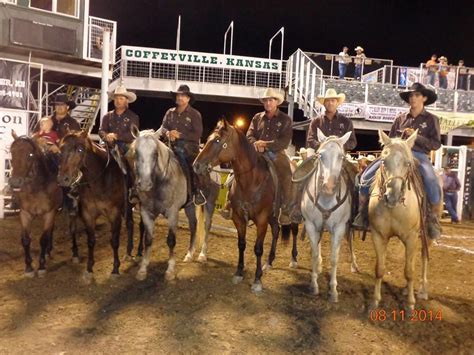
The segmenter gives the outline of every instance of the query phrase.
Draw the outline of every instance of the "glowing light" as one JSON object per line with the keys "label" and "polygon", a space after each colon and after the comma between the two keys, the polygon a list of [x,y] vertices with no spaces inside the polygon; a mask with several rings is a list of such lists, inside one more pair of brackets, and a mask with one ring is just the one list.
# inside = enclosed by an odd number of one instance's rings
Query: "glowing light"
{"label": "glowing light", "polygon": [[239,117],[237,118],[236,118],[235,122],[235,126],[239,128],[241,128],[245,127],[246,123],[246,120],[244,118],[240,117]]}

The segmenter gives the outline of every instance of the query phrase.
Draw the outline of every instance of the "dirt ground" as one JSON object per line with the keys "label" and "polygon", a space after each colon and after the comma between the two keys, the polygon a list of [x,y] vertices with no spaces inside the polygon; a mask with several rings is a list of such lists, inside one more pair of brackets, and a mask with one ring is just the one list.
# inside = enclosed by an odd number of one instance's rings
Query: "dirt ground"
{"label": "dirt ground", "polygon": [[[111,278],[112,258],[107,225],[99,229],[96,248],[95,283],[84,285],[80,278],[85,269],[86,239],[81,227],[80,242],[81,264],[71,263],[71,246],[64,217],[60,216],[57,221],[53,258],[47,263],[48,273],[44,278],[24,278],[23,252],[19,239],[19,222],[16,216],[0,221],[0,353],[84,354],[91,353],[370,353],[472,353],[474,349],[474,284],[474,223],[465,222],[460,225],[443,224],[443,238],[432,248],[429,275],[430,300],[417,302],[416,308],[426,310],[427,318],[405,316],[405,320],[399,319],[405,298],[402,294],[404,259],[404,248],[398,240],[391,239],[387,261],[387,273],[384,279],[381,309],[385,310],[388,319],[372,321],[367,309],[373,290],[374,251],[370,237],[364,242],[357,238],[355,244],[360,274],[351,274],[346,242],[342,247],[338,277],[339,304],[328,302],[329,238],[325,236],[322,245],[324,271],[319,280],[322,295],[316,297],[310,293],[310,240],[299,241],[299,269],[288,268],[291,247],[280,244],[274,266],[263,278],[264,292],[258,296],[250,291],[255,269],[253,249],[255,230],[250,228],[246,253],[246,273],[244,281],[238,285],[232,284],[232,275],[236,268],[238,251],[236,234],[229,231],[212,232],[207,264],[177,262],[177,280],[168,282],[164,279],[167,257],[165,220],[159,220],[148,279],[139,283],[134,277],[138,267],[132,262],[122,262],[120,278]],[[189,232],[183,223],[178,234],[176,251],[180,261],[184,257],[189,241]],[[32,247],[35,267],[37,266],[39,222],[35,224]],[[125,233],[121,233],[121,255],[125,249]],[[269,250],[270,234],[265,243],[265,258]],[[214,223],[225,223],[217,216]],[[417,275],[421,274],[418,257]],[[394,321],[392,310],[397,316]]]}

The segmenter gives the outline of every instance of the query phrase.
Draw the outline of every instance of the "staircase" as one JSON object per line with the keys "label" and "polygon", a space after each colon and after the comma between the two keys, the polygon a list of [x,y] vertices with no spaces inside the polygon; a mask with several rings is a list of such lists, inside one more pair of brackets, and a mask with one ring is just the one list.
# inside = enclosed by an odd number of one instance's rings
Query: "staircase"
{"label": "staircase", "polygon": [[89,88],[83,87],[77,87],[74,91],[72,98],[76,103],[77,106],[71,112],[71,116],[79,122],[82,130],[86,130],[90,133],[95,123],[98,113],[100,110],[100,89]]}

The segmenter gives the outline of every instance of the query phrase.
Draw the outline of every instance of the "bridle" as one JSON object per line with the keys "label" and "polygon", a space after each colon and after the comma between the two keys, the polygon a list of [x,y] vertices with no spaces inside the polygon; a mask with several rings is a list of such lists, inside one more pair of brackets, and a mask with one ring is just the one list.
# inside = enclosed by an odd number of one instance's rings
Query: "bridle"
{"label": "bridle", "polygon": [[396,202],[405,205],[405,195],[406,189],[411,190],[410,177],[410,173],[413,168],[413,165],[411,161],[406,162],[407,169],[404,175],[397,175],[391,176],[387,178],[384,158],[381,161],[380,169],[379,167],[381,177],[379,189],[379,199],[382,199],[386,192],[389,183],[396,180],[401,180],[402,184],[399,198]]}

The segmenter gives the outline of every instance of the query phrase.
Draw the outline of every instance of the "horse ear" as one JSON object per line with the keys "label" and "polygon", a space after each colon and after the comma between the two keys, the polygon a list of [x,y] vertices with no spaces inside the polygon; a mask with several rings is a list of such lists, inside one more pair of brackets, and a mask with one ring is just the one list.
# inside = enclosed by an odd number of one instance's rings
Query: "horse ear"
{"label": "horse ear", "polygon": [[84,139],[88,137],[88,131],[86,130],[82,130],[80,134],[81,138],[85,138]]}
{"label": "horse ear", "polygon": [[340,143],[343,145],[348,141],[352,133],[352,131],[348,131],[350,132],[346,132],[343,136],[339,138]]}
{"label": "horse ear", "polygon": [[379,138],[379,142],[384,146],[388,145],[392,142],[391,141],[390,137],[386,134],[385,133],[382,129],[380,129],[378,130]]}
{"label": "horse ear", "polygon": [[406,144],[408,145],[410,149],[413,148],[414,145],[417,137],[418,131],[418,129],[416,129],[406,140]]}
{"label": "horse ear", "polygon": [[140,132],[138,128],[135,124],[132,124],[131,127],[131,133],[134,138],[137,138],[138,137]]}
{"label": "horse ear", "polygon": [[18,136],[16,132],[14,132],[16,131],[12,129],[11,132],[11,134],[14,140],[18,139]]}
{"label": "horse ear", "polygon": [[327,138],[324,134],[320,129],[321,128],[317,128],[317,133],[318,141],[321,143],[323,143]]}

